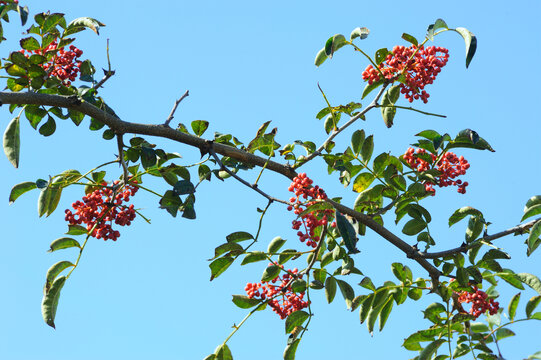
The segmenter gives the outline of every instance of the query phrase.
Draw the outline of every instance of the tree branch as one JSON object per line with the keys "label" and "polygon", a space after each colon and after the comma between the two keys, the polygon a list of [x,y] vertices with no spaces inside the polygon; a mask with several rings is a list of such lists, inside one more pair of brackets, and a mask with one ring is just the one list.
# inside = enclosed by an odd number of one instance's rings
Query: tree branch
{"label": "tree branch", "polygon": [[262,191],[256,184],[251,184],[241,178],[236,174],[224,165],[219,158],[213,148],[214,143],[209,141],[210,145],[209,152],[216,161],[220,168],[225,171],[234,178],[246,186],[257,192],[272,202],[275,201],[287,205],[294,205],[288,202],[271,196]]}
{"label": "tree branch", "polygon": [[[139,124],[124,121],[114,115],[110,114],[75,96],[64,96],[36,93],[22,93],[0,92],[0,104],[32,104],[61,107],[79,111],[104,123],[119,135],[129,133],[154,136],[170,139],[190,146],[199,148],[202,152],[209,152],[209,142],[199,137],[181,132],[163,125]],[[428,272],[433,281],[433,287],[437,286],[440,271],[420,256],[417,250],[368,216],[336,202],[327,199],[327,201],[340,212],[351,216],[371,229],[405,253],[407,257],[413,259]],[[227,171],[216,154],[230,157],[246,164],[263,167],[283,175],[292,180],[297,174],[292,167],[275,162],[227,145],[212,142],[211,153],[223,169]],[[278,200],[271,197],[237,176],[231,172],[232,176],[269,199]],[[356,120],[360,115],[353,118],[331,137],[327,141],[331,141],[337,134]],[[377,101],[384,91],[383,87],[370,106],[364,112],[377,105]]]}
{"label": "tree branch", "polygon": [[[133,123],[124,121],[114,115],[108,113],[85,101],[80,99],[75,96],[64,96],[35,93],[22,93],[0,92],[0,104],[31,104],[60,107],[79,111],[102,122],[111,128],[115,133],[120,134],[130,133],[134,134],[147,135],[165,138],[197,148],[203,151],[209,147],[206,140],[196,136],[184,133],[162,125],[144,124]],[[262,167],[267,163],[266,168],[292,179],[298,174],[289,166],[274,162],[228,145],[214,143],[213,146],[215,152],[221,155],[230,157],[243,163]]]}
{"label": "tree branch", "polygon": [[323,144],[314,152],[307,156],[303,162],[294,167],[296,170],[317,156],[319,156],[325,148],[335,137],[352,124],[373,108],[378,107],[378,102],[389,83],[384,83],[382,87],[376,96],[370,104],[363,110],[353,117],[341,127],[331,133],[331,134]]}
{"label": "tree branch", "polygon": [[354,218],[372,230],[406,254],[407,257],[412,259],[415,261],[428,272],[433,282],[432,286],[434,290],[439,281],[440,271],[426,260],[420,256],[418,251],[412,246],[407,243],[386,228],[375,221],[367,215],[356,211],[348,207],[328,199],[326,201],[343,214],[346,214]]}
{"label": "tree branch", "polygon": [[171,121],[174,117],[174,114],[178,106],[182,100],[188,96],[189,96],[189,92],[187,89],[186,92],[177,100],[176,101],[169,115],[164,124],[164,126],[168,127]]}
{"label": "tree branch", "polygon": [[486,235],[479,239],[479,241],[476,241],[469,244],[463,244],[459,247],[451,249],[438,252],[433,252],[429,253],[419,252],[419,257],[429,259],[440,258],[454,255],[458,253],[465,253],[471,248],[476,245],[481,241],[488,242],[517,232],[521,233],[527,230],[533,226],[536,222],[541,221],[541,218],[538,218],[527,223],[513,227],[509,229],[502,231],[492,235]]}

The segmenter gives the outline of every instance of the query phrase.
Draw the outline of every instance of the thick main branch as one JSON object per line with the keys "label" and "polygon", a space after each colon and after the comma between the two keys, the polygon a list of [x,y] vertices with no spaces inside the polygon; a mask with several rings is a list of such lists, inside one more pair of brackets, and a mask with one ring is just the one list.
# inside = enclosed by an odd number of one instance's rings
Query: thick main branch
{"label": "thick main branch", "polygon": [[[27,104],[53,106],[76,110],[104,123],[118,134],[128,133],[153,136],[170,139],[178,142],[198,148],[203,151],[208,147],[205,139],[193,135],[187,134],[163,125],[141,124],[124,121],[117,117],[104,111],[89,103],[74,96],[64,96],[34,93],[22,93],[0,92],[0,104]],[[262,167],[266,164],[266,168],[292,179],[296,176],[296,172],[292,168],[260,157],[239,149],[224,144],[214,143],[214,151],[219,154],[230,157],[244,163]]]}

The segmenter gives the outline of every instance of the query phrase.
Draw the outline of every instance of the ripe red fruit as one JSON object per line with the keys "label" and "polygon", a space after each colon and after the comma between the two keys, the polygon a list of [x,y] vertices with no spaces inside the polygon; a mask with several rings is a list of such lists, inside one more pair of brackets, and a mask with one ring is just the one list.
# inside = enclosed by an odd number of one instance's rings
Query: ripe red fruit
{"label": "ripe red fruit", "polygon": [[[300,241],[313,248],[317,247],[317,244],[320,239],[315,233],[318,227],[326,225],[333,217],[333,210],[329,209],[319,210],[315,210],[305,214],[301,214],[309,207],[319,201],[325,200],[327,196],[323,190],[317,186],[312,187],[313,181],[304,173],[300,173],[293,181],[289,187],[288,190],[294,193],[296,197],[292,197],[288,200],[295,205],[287,207],[288,211],[294,210],[294,214],[299,215],[300,220],[294,220],[291,227],[295,230],[302,230],[297,232]],[[308,200],[304,202],[301,200]]]}
{"label": "ripe red fruit", "polygon": [[399,46],[395,46],[383,62],[378,65],[379,71],[370,65],[366,68],[362,74],[363,80],[367,81],[370,85],[382,79],[380,74],[383,74],[384,78],[392,82],[396,81],[399,75],[402,74],[404,78],[400,84],[401,92],[410,103],[420,98],[425,104],[430,96],[424,89],[425,86],[433,83],[437,75],[446,64],[449,58],[448,49],[441,47],[435,47],[433,46],[425,48],[421,45],[418,49],[415,45],[409,47]]}
{"label": "ripe red fruit", "polygon": [[[124,200],[127,202],[138,190],[136,186],[129,184],[121,192],[115,193],[112,187],[107,186],[106,182],[102,182],[102,186],[90,194],[82,198],[82,201],[76,201],[72,205],[76,213],[74,215],[70,209],[65,209],[65,219],[71,225],[78,225],[85,224],[87,231],[92,231],[91,236],[98,239],[111,240],[116,241],[120,234],[119,232],[112,229],[112,223],[122,226],[129,226],[136,216],[134,205],[123,205]],[[118,185],[119,181],[115,181],[112,185]]]}

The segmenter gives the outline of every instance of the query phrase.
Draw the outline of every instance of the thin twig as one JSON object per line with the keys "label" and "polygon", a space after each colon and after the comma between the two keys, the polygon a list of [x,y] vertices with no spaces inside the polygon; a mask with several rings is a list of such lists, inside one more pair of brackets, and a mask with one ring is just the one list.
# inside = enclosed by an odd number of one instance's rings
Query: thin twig
{"label": "thin twig", "polygon": [[122,134],[118,134],[116,135],[117,139],[117,142],[119,154],[118,153],[119,161],[123,169],[123,180],[124,184],[128,184],[128,176],[129,178],[128,168],[126,163],[124,159],[123,152],[124,145],[123,140],[123,136]]}
{"label": "thin twig", "polygon": [[182,100],[188,96],[189,96],[189,90],[185,90],[187,91],[177,100],[176,101],[169,115],[164,124],[164,126],[168,127],[171,121],[174,117],[174,114],[178,106]]}
{"label": "thin twig", "polygon": [[241,178],[224,165],[219,158],[211,145],[209,152],[216,161],[220,168],[225,171],[230,175],[243,184],[248,187],[257,192],[266,198],[270,201],[275,201],[287,205],[293,205],[292,203],[279,199],[269,195],[261,190],[257,185],[251,184]]}
{"label": "thin twig", "polygon": [[308,274],[314,265],[317,260],[319,250],[321,247],[327,232],[327,225],[325,225],[322,231],[319,242],[313,252],[314,256],[306,269],[302,271],[302,274]]}
{"label": "thin twig", "polygon": [[109,39],[107,39],[107,45],[106,49],[108,66],[108,70],[103,70],[104,72],[104,76],[93,88],[96,90],[102,86],[107,80],[115,74],[115,71],[111,69],[111,66],[109,52]]}
{"label": "thin twig", "polygon": [[419,110],[412,107],[407,107],[395,105],[378,105],[375,107],[380,108],[394,108],[408,110],[413,111],[426,115],[444,118],[445,118],[448,116],[439,114],[431,113]]}
{"label": "thin twig", "polygon": [[336,130],[332,132],[330,136],[325,141],[318,149],[306,157],[302,163],[297,164],[294,168],[297,169],[299,168],[317,156],[319,156],[325,148],[335,137],[352,124],[360,118],[364,116],[369,110],[378,106],[378,102],[380,98],[383,94],[385,90],[389,83],[384,83],[382,87],[376,96],[370,104],[363,110],[354,116],[350,118],[350,120]]}
{"label": "thin twig", "polygon": [[513,227],[511,228],[492,235],[488,235],[484,236],[477,241],[473,242],[469,244],[463,244],[456,248],[451,249],[438,252],[424,253],[426,252],[418,252],[419,257],[427,259],[431,259],[440,258],[466,252],[471,248],[477,245],[482,241],[487,242],[518,232],[519,233],[523,232],[532,227],[536,222],[541,221],[541,218],[538,218],[527,223]]}

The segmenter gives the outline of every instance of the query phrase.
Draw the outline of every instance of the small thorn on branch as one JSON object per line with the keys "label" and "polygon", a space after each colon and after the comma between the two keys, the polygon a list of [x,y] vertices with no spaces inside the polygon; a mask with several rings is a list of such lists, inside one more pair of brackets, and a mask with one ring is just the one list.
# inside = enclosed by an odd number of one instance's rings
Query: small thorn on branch
{"label": "small thorn on branch", "polygon": [[185,90],[187,91],[177,100],[176,101],[169,115],[164,124],[165,127],[169,127],[169,125],[171,121],[174,117],[174,114],[178,106],[182,100],[188,96],[189,96],[189,90]]}

